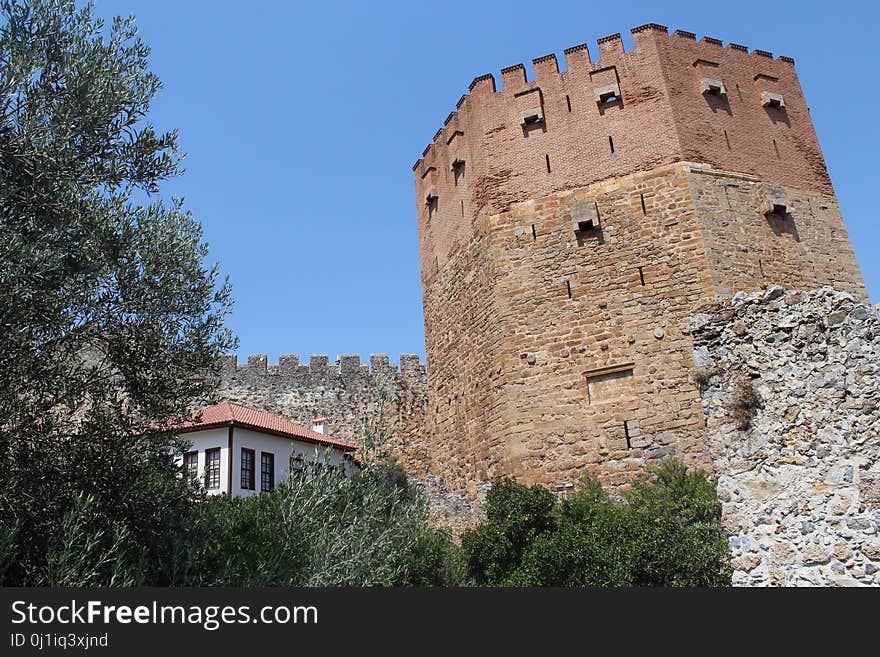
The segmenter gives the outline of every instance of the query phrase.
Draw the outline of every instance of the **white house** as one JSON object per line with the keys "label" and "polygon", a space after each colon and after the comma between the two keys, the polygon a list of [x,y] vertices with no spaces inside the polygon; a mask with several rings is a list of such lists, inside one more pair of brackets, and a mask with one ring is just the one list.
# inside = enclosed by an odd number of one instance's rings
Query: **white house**
{"label": "white house", "polygon": [[248,496],[271,490],[279,483],[287,479],[292,468],[303,471],[316,462],[323,463],[327,467],[339,467],[349,476],[353,467],[351,455],[356,445],[326,436],[326,420],[316,421],[315,427],[321,431],[306,428],[279,416],[257,409],[229,402],[224,402],[201,410],[190,420],[174,426],[173,430],[191,443],[191,449],[182,456],[186,471],[203,482],[209,494],[229,493],[234,496]]}

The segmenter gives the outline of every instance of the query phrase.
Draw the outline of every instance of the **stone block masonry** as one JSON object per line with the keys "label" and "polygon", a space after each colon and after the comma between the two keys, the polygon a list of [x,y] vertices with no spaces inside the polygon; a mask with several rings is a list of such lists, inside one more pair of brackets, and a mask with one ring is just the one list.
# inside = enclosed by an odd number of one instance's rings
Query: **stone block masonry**
{"label": "stone block masonry", "polygon": [[371,355],[369,364],[362,364],[358,355],[340,355],[335,363],[330,363],[327,355],[312,355],[307,364],[300,364],[297,355],[281,355],[277,364],[268,364],[266,355],[250,355],[246,364],[239,364],[235,355],[223,356],[220,365],[220,395],[223,399],[259,407],[310,427],[313,420],[319,417],[328,418],[329,435],[360,444],[360,424],[378,411],[380,388],[389,393],[395,398],[384,410],[387,427],[393,434],[389,444],[410,475],[423,480],[427,472],[422,427],[424,423],[427,389],[425,366],[415,354],[401,354],[399,366],[390,362],[387,354]]}
{"label": "stone block masonry", "polygon": [[[753,586],[880,585],[880,324],[880,308],[861,304],[851,295],[825,288],[804,294],[774,286],[763,292],[735,295],[730,302],[708,306],[694,316],[691,325],[707,429],[708,447],[716,476],[733,559],[733,584]],[[745,428],[733,416],[741,386],[750,384],[757,394],[747,412]]]}

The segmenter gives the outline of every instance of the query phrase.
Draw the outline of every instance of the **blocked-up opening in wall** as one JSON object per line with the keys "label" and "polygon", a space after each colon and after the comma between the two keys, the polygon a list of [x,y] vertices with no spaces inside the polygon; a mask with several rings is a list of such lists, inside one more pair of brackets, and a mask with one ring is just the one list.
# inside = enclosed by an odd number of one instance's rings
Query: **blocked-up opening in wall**
{"label": "blocked-up opening in wall", "polygon": [[601,222],[598,204],[595,199],[587,199],[579,201],[573,202],[570,207],[570,214],[574,229],[578,237],[579,242],[585,237],[598,235]]}
{"label": "blocked-up opening in wall", "polygon": [[633,363],[626,363],[619,365],[597,369],[586,372],[588,403],[593,404],[618,401],[632,398],[635,394],[635,390],[633,378]]}

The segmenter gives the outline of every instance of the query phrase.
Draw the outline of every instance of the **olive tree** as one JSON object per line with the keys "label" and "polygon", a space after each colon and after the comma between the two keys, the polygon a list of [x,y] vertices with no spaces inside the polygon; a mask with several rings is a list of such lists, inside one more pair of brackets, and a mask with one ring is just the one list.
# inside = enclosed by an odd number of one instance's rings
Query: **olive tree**
{"label": "olive tree", "polygon": [[[52,572],[63,572],[63,583],[129,581],[118,574],[120,559],[126,559],[140,582],[175,582],[178,557],[173,537],[181,536],[193,496],[167,457],[177,446],[173,438],[154,429],[181,415],[209,391],[207,380],[218,355],[236,346],[223,321],[231,305],[228,285],[206,261],[207,249],[198,223],[179,199],[162,199],[160,184],[181,174],[177,133],[157,131],[148,120],[149,105],[162,84],[148,69],[148,48],[138,37],[133,18],[117,18],[106,27],[89,6],[77,8],[72,0],[1,0],[0,5],[0,477],[0,584],[58,583]],[[73,550],[65,529],[94,538],[88,550]],[[83,564],[59,564],[60,554],[72,559],[83,554]]]}

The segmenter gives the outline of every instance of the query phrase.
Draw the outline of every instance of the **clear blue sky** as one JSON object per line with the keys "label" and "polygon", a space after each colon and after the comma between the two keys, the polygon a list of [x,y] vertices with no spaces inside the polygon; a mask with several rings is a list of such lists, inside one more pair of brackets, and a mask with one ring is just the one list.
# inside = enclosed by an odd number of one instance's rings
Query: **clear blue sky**
{"label": "clear blue sky", "polygon": [[629,50],[632,26],[653,22],[794,57],[850,235],[873,302],[880,300],[877,155],[880,151],[877,26],[880,15],[876,3],[780,2],[518,2],[247,2],[164,0],[95,0],[98,15],[135,14],[143,38],[152,48],[152,68],[165,81],[151,117],[159,128],[179,128],[187,173],[165,191],[183,196],[202,224],[214,257],[232,281],[236,306],[229,325],[240,336],[239,360],[251,353],[267,353],[274,363],[279,353],[312,354],[369,353],[424,353],[415,205],[411,167],[475,76],[521,62],[531,71],[531,59],[554,51],[561,62],[563,49],[586,41],[595,55],[597,38],[620,31]]}

